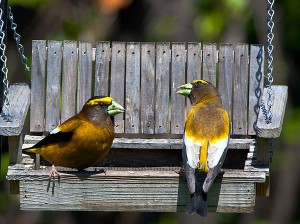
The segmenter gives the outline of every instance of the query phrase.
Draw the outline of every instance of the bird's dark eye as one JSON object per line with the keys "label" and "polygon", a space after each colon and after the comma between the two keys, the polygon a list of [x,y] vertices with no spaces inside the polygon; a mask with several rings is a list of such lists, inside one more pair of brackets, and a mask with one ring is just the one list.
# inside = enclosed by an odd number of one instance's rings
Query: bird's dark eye
{"label": "bird's dark eye", "polygon": [[105,105],[102,103],[98,104],[102,107]]}

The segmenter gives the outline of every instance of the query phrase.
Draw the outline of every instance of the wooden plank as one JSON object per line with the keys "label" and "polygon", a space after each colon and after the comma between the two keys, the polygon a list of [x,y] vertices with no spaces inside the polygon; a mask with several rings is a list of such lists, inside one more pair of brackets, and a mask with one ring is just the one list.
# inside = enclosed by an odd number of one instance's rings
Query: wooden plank
{"label": "wooden plank", "polygon": [[31,95],[30,118],[30,132],[44,132],[44,126],[45,104],[45,79],[46,63],[45,65],[46,57],[46,40],[32,40],[32,57],[31,80]]}
{"label": "wooden plank", "polygon": [[174,134],[179,134],[183,133],[185,122],[185,114],[186,102],[186,98],[176,93],[178,86],[185,84],[186,81],[185,76],[185,69],[186,55],[185,44],[183,43],[173,43],[172,46],[172,63],[171,86],[171,133]]}
{"label": "wooden plank", "polygon": [[264,49],[263,45],[251,45],[250,48],[250,56],[249,79],[249,102],[248,111],[249,109],[248,116],[248,135],[256,135],[256,129],[257,119],[261,102],[262,95],[263,91],[264,81],[264,54]]}
{"label": "wooden plank", "polygon": [[111,53],[110,46],[110,42],[97,42],[96,47],[96,54],[95,59],[96,57],[95,68],[95,79],[94,96],[101,96],[99,95],[105,96],[109,96],[109,73],[110,59]]}
{"label": "wooden plank", "polygon": [[[125,102],[124,98],[125,90],[125,43],[123,42],[112,42],[112,49],[111,70],[110,90],[110,94],[116,101],[117,102],[124,107]],[[115,132],[118,133],[123,133],[124,131],[124,114],[121,115],[117,116],[116,116],[114,120],[115,120]]]}
{"label": "wooden plank", "polygon": [[47,62],[47,66],[46,97],[46,104],[45,127],[45,131],[51,131],[59,125],[60,115],[60,99],[61,83],[62,49],[62,41],[48,41]]}
{"label": "wooden plank", "polygon": [[[19,136],[22,132],[25,120],[29,106],[30,102],[30,90],[27,84],[13,84],[11,85],[10,85],[8,90],[10,95],[11,114],[12,118],[11,122],[7,122],[1,115],[0,118],[0,135],[3,136]],[[7,115],[7,109],[5,106],[3,109],[3,113]]]}
{"label": "wooden plank", "polygon": [[77,102],[77,112],[79,112],[88,99],[91,97],[92,79],[92,47],[91,43],[85,42],[79,42],[78,63],[78,81]]}
{"label": "wooden plank", "polygon": [[170,133],[169,112],[169,100],[170,82],[169,84],[170,78],[170,43],[157,43],[156,46],[156,84],[155,91],[156,89],[155,102],[155,133],[160,134],[166,133]]}
{"label": "wooden plank", "polygon": [[230,119],[232,119],[232,92],[233,84],[232,86],[233,80],[233,49],[231,44],[220,44],[219,47],[219,67],[218,86],[218,90],[221,95],[222,100],[222,104],[229,114]]}
{"label": "wooden plank", "polygon": [[61,123],[65,121],[76,114],[76,102],[77,80],[77,42],[75,41],[64,41],[63,54],[63,58],[62,81],[62,94],[61,119]]}
{"label": "wooden plank", "polygon": [[24,136],[22,132],[20,135],[16,136],[10,136],[8,137],[9,155],[9,164],[13,164],[20,163],[21,161],[22,155],[22,151],[21,151],[23,143],[23,138]]}
{"label": "wooden plank", "polygon": [[140,129],[140,87],[141,89],[140,82],[140,62],[141,60],[140,43],[127,43],[126,50],[126,87],[125,100],[126,98],[125,105],[125,133],[139,133]]}
{"label": "wooden plank", "polygon": [[[268,124],[266,122],[263,110],[262,111],[262,107],[259,112],[257,124],[257,133],[259,137],[266,138],[276,138],[280,136],[286,106],[288,95],[288,87],[286,86],[278,86],[273,85],[272,88],[271,99],[272,105],[271,110],[272,118],[272,122]],[[267,109],[268,101],[269,93],[268,95],[269,88],[267,87],[268,88],[264,88],[262,99]]]}
{"label": "wooden plank", "polygon": [[235,72],[233,82],[233,115],[232,119],[233,127],[232,134],[239,135],[247,135],[247,116],[248,110],[247,112],[248,96],[248,44],[237,44],[235,47],[235,53],[234,70]]}
{"label": "wooden plank", "polygon": [[203,71],[202,78],[207,81],[211,83],[216,86],[216,72],[217,54],[217,44],[205,43],[203,45]]}
{"label": "wooden plank", "polygon": [[141,133],[148,134],[154,134],[155,117],[154,119],[155,97],[155,43],[142,43],[141,48],[141,116],[140,120],[141,126]]}

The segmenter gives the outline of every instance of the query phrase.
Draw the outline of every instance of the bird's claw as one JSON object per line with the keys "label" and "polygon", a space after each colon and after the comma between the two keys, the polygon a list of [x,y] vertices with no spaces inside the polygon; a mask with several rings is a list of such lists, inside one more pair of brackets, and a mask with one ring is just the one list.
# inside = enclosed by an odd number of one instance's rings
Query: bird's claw
{"label": "bird's claw", "polygon": [[52,177],[54,182],[55,180],[56,176],[59,180],[60,176],[60,175],[56,169],[54,165],[52,165],[52,166],[49,177],[51,179]]}

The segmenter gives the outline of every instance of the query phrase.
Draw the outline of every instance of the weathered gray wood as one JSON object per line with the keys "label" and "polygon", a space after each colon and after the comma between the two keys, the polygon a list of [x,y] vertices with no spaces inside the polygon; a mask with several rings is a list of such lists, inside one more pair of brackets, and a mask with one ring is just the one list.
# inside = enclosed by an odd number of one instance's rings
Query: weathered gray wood
{"label": "weathered gray wood", "polygon": [[[125,106],[124,94],[125,90],[125,43],[123,42],[112,42],[112,49],[111,70],[110,90],[110,94],[120,105]],[[120,115],[115,117],[115,132],[118,133],[123,133],[124,131],[124,114]]]}
{"label": "weathered gray wood", "polygon": [[172,63],[171,86],[171,133],[174,134],[179,134],[183,133],[185,122],[185,116],[186,98],[176,93],[178,86],[185,84],[186,81],[185,76],[185,69],[186,55],[185,44],[183,43],[173,43],[172,46]]}
{"label": "weathered gray wood", "polygon": [[[271,99],[273,103],[271,108],[271,112],[273,116],[272,119],[272,123],[266,124],[265,118],[262,109],[260,109],[258,117],[257,126],[257,133],[259,137],[266,138],[275,138],[280,136],[285,110],[287,100],[288,96],[288,87],[286,86],[277,86],[273,85],[272,88],[273,94],[272,92],[272,97]],[[269,94],[268,93],[268,88],[264,88],[262,99],[266,107],[267,108]]]}
{"label": "weathered gray wood", "polygon": [[13,164],[20,163],[21,161],[22,155],[22,151],[21,151],[23,143],[23,133],[19,134],[21,135],[15,136],[10,136],[8,137],[9,155],[9,164]]}
{"label": "weathered gray wood", "polygon": [[263,45],[251,45],[250,48],[250,57],[249,80],[249,90],[248,123],[248,135],[256,135],[256,129],[257,119],[263,91],[264,79],[264,49]]}
{"label": "weathered gray wood", "polygon": [[155,110],[155,133],[159,134],[168,133],[170,132],[169,113],[169,90],[170,82],[169,84],[170,76],[170,43],[156,43],[156,79]]}
{"label": "weathered gray wood", "polygon": [[155,43],[142,43],[141,48],[141,105],[141,115],[140,119],[141,129],[141,133],[148,134],[153,134],[154,132],[155,119],[154,115],[155,101],[154,95],[155,97]]}
{"label": "weathered gray wood", "polygon": [[203,46],[203,71],[202,78],[207,81],[211,83],[216,86],[216,69],[217,57],[217,53],[216,44],[206,43],[204,43]]}
{"label": "weathered gray wood", "polygon": [[32,57],[31,80],[31,95],[30,118],[30,132],[43,132],[44,130],[45,103],[45,79],[46,63],[45,65],[46,57],[46,40],[34,40],[32,43]]}
{"label": "weathered gray wood", "polygon": [[61,123],[65,121],[76,114],[76,102],[77,80],[77,42],[75,41],[64,41],[63,52],[63,58],[62,81],[62,94],[61,117]]}
{"label": "weathered gray wood", "polygon": [[[1,115],[0,117],[0,135],[3,136],[18,136],[21,134],[30,102],[30,90],[27,84],[14,84],[10,86],[8,90],[10,95],[11,115],[11,122],[7,122]],[[3,113],[7,115],[7,108],[3,106]]]}
{"label": "weathered gray wood", "polygon": [[61,73],[62,67],[61,69],[62,63],[61,61],[62,57],[62,42],[58,41],[48,41],[47,63],[46,96],[46,103],[45,126],[45,131],[51,131],[58,126],[60,118],[60,103],[61,81]]}
{"label": "weathered gray wood", "polygon": [[140,62],[141,60],[140,43],[127,43],[126,50],[126,87],[125,100],[126,98],[125,105],[125,133],[139,133],[140,129],[140,87],[141,89],[140,82]]}
{"label": "weathered gray wood", "polygon": [[222,104],[229,114],[230,119],[232,119],[232,103],[233,73],[233,49],[231,44],[220,44],[219,47],[219,67],[218,86],[218,90],[221,95],[222,100]]}
{"label": "weathered gray wood", "polygon": [[95,61],[96,59],[95,66],[95,79],[94,96],[104,95],[105,96],[109,96],[109,69],[111,52],[110,49],[110,42],[97,42],[96,48],[96,52]]}
{"label": "weathered gray wood", "polygon": [[78,80],[77,101],[77,112],[79,112],[88,99],[91,97],[92,79],[92,47],[91,43],[85,42],[79,42],[78,63]]}
{"label": "weathered gray wood", "polygon": [[248,44],[237,44],[235,47],[235,53],[234,70],[235,72],[233,80],[233,115],[232,119],[233,127],[233,134],[240,135],[247,135],[247,115],[248,93]]}

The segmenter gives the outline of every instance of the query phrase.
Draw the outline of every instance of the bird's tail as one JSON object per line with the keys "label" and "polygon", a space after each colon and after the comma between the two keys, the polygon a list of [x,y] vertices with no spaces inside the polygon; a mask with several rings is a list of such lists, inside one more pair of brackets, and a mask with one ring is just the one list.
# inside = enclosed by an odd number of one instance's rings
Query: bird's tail
{"label": "bird's tail", "polygon": [[189,200],[188,204],[186,208],[186,212],[189,214],[192,214],[196,212],[198,214],[203,217],[206,217],[207,215],[207,193],[206,193],[202,191],[202,192],[200,195],[192,194]]}

